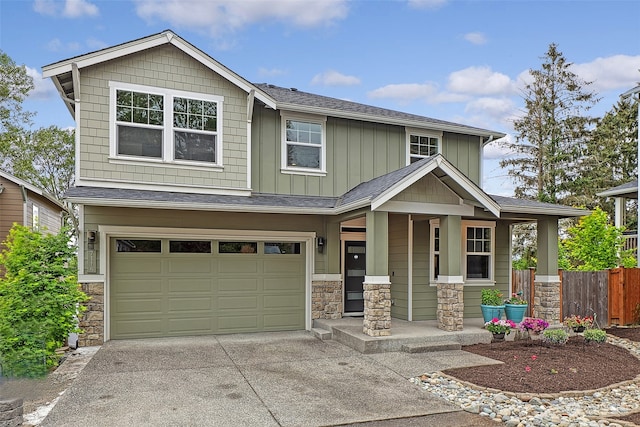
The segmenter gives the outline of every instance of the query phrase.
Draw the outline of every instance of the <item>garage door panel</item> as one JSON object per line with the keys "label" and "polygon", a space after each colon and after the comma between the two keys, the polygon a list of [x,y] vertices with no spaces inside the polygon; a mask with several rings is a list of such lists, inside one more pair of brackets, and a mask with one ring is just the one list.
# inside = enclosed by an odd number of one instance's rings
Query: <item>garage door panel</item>
{"label": "garage door panel", "polygon": [[218,297],[218,302],[217,304],[218,310],[222,310],[229,311],[246,309],[255,310],[259,309],[259,299],[256,295],[248,296],[222,296],[222,295]]}
{"label": "garage door panel", "polygon": [[168,279],[169,293],[178,293],[182,294],[187,293],[192,293],[213,292],[214,288],[213,278],[192,278],[188,279],[184,278]]}
{"label": "garage door panel", "polygon": [[143,274],[162,274],[162,260],[160,256],[156,255],[152,258],[135,256],[136,254],[127,253],[126,256],[120,256],[118,259],[118,274],[123,275],[134,274],[138,275]]}
{"label": "garage door panel", "polygon": [[263,298],[263,306],[265,310],[270,309],[280,309],[284,308],[292,310],[298,310],[304,303],[304,295],[297,295],[285,294],[283,295],[265,295]]}
{"label": "garage door panel", "polygon": [[117,314],[137,313],[144,314],[161,314],[163,310],[163,299],[139,298],[131,299],[119,300],[112,306],[112,311]]}
{"label": "garage door panel", "polygon": [[135,280],[113,280],[112,292],[116,292],[118,294],[155,294],[153,293],[162,294],[162,282],[158,279],[139,279]]}
{"label": "garage door panel", "polygon": [[168,273],[178,273],[191,275],[202,274],[213,274],[214,270],[213,263],[209,256],[205,257],[199,256],[193,256],[190,258],[186,258],[183,254],[178,258],[175,254],[176,258],[171,259],[167,262],[168,268]]}
{"label": "garage door panel", "polygon": [[169,319],[168,326],[169,332],[173,334],[179,334],[181,335],[187,333],[212,333],[213,330],[212,325],[212,320],[210,316],[205,317],[183,318],[173,319]]}
{"label": "garage door panel", "polygon": [[206,311],[208,312],[212,310],[213,306],[211,297],[204,296],[196,298],[171,298],[169,301],[169,312],[181,311],[185,312],[200,311]]}
{"label": "garage door panel", "polygon": [[220,293],[225,292],[257,292],[259,289],[259,278],[219,278],[218,288]]}
{"label": "garage door panel", "polygon": [[116,252],[113,246],[111,251],[109,283],[110,303],[110,332],[113,339],[269,331],[305,329],[305,267],[304,244],[301,244],[301,254],[264,254],[264,243],[257,244],[257,253],[209,253],[205,254],[167,253],[169,239],[158,238],[165,252],[146,253]]}
{"label": "garage door panel", "polygon": [[218,272],[224,274],[242,274],[244,275],[252,273],[258,273],[261,262],[256,258],[256,255],[239,254],[239,255],[224,254],[220,256],[218,264]]}

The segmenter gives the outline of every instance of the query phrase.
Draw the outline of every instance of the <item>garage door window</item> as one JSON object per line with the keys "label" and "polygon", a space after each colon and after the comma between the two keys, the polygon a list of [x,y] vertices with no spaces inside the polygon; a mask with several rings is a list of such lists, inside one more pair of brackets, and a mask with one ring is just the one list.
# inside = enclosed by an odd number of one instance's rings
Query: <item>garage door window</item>
{"label": "garage door window", "polygon": [[121,239],[117,239],[116,244],[117,252],[134,252],[157,253],[161,253],[161,240],[139,240]]}
{"label": "garage door window", "polygon": [[257,242],[219,242],[219,253],[225,253],[242,254],[240,253],[249,254],[253,254],[257,252]]}
{"label": "garage door window", "polygon": [[175,241],[171,240],[169,246],[170,253],[211,253],[211,241]]}
{"label": "garage door window", "polygon": [[264,242],[264,254],[276,254],[280,255],[285,254],[300,254],[300,243],[278,242]]}

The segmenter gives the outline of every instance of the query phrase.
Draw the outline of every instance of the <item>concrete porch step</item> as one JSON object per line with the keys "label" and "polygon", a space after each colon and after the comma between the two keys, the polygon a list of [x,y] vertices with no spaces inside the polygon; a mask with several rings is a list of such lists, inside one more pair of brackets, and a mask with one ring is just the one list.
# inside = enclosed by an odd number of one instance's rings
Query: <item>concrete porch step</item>
{"label": "concrete porch step", "polygon": [[408,343],[401,346],[401,351],[407,353],[422,353],[443,351],[454,350],[461,350],[462,346],[460,342],[448,341],[441,341],[437,342],[432,342],[412,343]]}
{"label": "concrete porch step", "polygon": [[332,332],[328,330],[318,327],[313,327],[311,330],[312,334],[317,338],[323,341],[330,340],[332,339]]}

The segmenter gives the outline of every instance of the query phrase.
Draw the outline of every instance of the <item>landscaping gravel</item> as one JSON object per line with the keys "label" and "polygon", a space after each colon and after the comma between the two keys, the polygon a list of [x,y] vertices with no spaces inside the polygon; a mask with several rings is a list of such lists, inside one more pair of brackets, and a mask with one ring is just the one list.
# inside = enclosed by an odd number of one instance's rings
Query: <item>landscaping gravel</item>
{"label": "landscaping gravel", "polygon": [[[414,383],[419,385],[424,389],[444,399],[458,405],[466,411],[503,423],[509,427],[597,427],[608,426],[613,427],[635,425],[629,422],[614,419],[640,411],[640,382],[638,378],[596,390],[563,392],[554,394],[543,394],[511,393],[479,387],[436,372],[410,379]],[[640,343],[608,335],[607,342],[627,349],[633,354],[640,358]]]}

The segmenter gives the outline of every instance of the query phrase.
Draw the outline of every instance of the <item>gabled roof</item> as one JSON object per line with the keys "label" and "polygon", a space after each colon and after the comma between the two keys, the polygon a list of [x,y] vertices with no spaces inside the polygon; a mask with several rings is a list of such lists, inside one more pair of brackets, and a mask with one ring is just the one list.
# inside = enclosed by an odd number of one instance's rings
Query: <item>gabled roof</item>
{"label": "gabled roof", "polygon": [[617,186],[603,191],[596,194],[601,197],[616,197],[614,196],[633,198],[638,199],[638,180],[636,179],[631,181]]}
{"label": "gabled roof", "polygon": [[568,206],[541,202],[533,200],[524,199],[493,195],[489,195],[501,206],[501,212],[508,213],[513,213],[537,215],[549,215],[563,217],[578,217],[590,214],[590,210],[575,208]]}
{"label": "gabled roof", "polygon": [[[166,31],[118,45],[96,51],[57,62],[43,67],[43,77],[51,77],[62,96],[67,102],[70,111],[73,115],[73,102],[77,101],[75,94],[79,83],[74,75],[74,69],[81,69],[159,46],[169,44],[174,46],[220,75],[248,93],[256,88],[249,82],[217,61],[207,54],[169,30]],[[255,97],[272,108],[276,108],[274,100],[264,93],[257,89]]]}
{"label": "gabled roof", "polygon": [[0,176],[7,180],[12,182],[20,187],[22,187],[31,192],[45,198],[61,208],[61,210],[66,210],[65,206],[58,200],[55,197],[39,188],[0,169]]}
{"label": "gabled roof", "polygon": [[263,83],[254,85],[275,100],[279,109],[353,119],[406,126],[418,127],[451,132],[468,134],[497,139],[505,136],[504,133],[464,125],[412,114],[377,107],[300,91],[294,88],[285,88]]}

